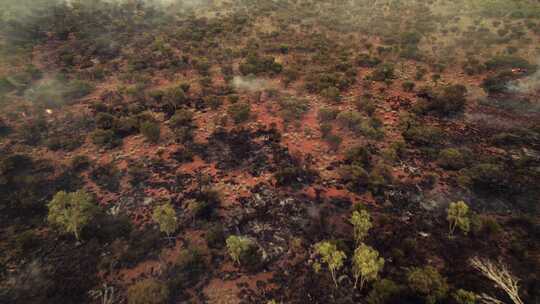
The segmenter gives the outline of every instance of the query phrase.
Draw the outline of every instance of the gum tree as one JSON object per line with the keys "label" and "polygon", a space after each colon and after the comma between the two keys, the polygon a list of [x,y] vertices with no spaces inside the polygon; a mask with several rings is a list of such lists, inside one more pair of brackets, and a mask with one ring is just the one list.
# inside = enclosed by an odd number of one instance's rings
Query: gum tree
{"label": "gum tree", "polygon": [[376,280],[380,271],[381,271],[384,266],[385,260],[381,257],[379,257],[378,251],[371,247],[367,245],[362,243],[355,251],[353,257],[353,273],[355,278],[354,287],[355,289],[360,278],[360,288],[361,290],[366,282]]}
{"label": "gum tree", "polygon": [[240,266],[241,263],[240,260],[243,255],[247,253],[254,244],[252,240],[244,236],[239,236],[231,235],[226,240],[226,244],[229,254],[235,263]]}
{"label": "gum tree", "polygon": [[153,212],[152,219],[160,226],[160,231],[166,233],[167,237],[170,238],[170,235],[176,231],[178,227],[178,221],[176,216],[176,212],[170,203],[166,203],[166,204],[156,207]]}
{"label": "gum tree", "polygon": [[356,244],[360,244],[366,237],[369,230],[372,226],[370,214],[365,210],[361,210],[359,211],[354,211],[351,217],[350,221],[354,228],[354,235]]}
{"label": "gum tree", "polygon": [[[336,245],[331,243],[332,242],[324,241],[315,244],[315,252],[320,255],[323,262],[327,265],[330,272],[336,288],[338,287],[336,276],[336,272],[343,267],[344,260],[346,259],[346,254],[342,251],[338,250]],[[320,264],[316,263],[314,266],[316,270],[320,268]]]}
{"label": "gum tree", "polygon": [[469,232],[470,228],[469,208],[467,204],[464,201],[452,202],[447,210],[447,218],[449,225],[450,234],[452,236],[457,226],[461,230],[466,234]]}
{"label": "gum tree", "polygon": [[48,221],[53,224],[58,226],[66,232],[73,233],[78,241],[80,240],[80,232],[94,217],[97,211],[97,207],[94,203],[91,195],[83,190],[78,190],[78,191],[70,193],[63,191],[57,192],[48,205]]}

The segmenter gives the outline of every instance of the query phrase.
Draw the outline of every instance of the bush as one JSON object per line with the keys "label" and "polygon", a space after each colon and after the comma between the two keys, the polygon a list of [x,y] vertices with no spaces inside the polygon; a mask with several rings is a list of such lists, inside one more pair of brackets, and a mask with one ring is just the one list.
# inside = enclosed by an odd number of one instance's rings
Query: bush
{"label": "bush", "polygon": [[208,246],[211,248],[216,248],[218,249],[223,247],[225,243],[225,234],[223,228],[220,224],[216,224],[209,228],[206,232],[205,238]]}
{"label": "bush", "polygon": [[273,57],[262,57],[256,54],[251,53],[253,54],[249,54],[244,62],[240,64],[239,68],[240,72],[244,75],[254,74],[256,75],[265,73],[278,74],[284,69],[279,63],[277,63]]}
{"label": "bush", "polygon": [[297,121],[301,119],[305,113],[309,110],[309,103],[306,101],[293,98],[287,98],[279,102],[280,108],[280,115],[283,119],[285,123],[289,123],[293,121]]}
{"label": "bush", "polygon": [[321,108],[319,111],[318,116],[318,120],[321,122],[327,122],[335,120],[339,112],[337,109],[331,108]]}
{"label": "bush", "polygon": [[73,170],[78,171],[88,168],[90,164],[90,159],[85,155],[75,155],[71,160],[71,165],[70,165]]}
{"label": "bush", "polygon": [[166,284],[164,284],[154,279],[146,279],[136,283],[128,288],[127,292],[128,304],[164,304],[168,303],[170,294],[169,290]]}
{"label": "bush", "polygon": [[193,122],[193,114],[190,110],[181,109],[176,111],[169,121],[171,129],[172,128],[177,128],[191,126]]}
{"label": "bush", "polygon": [[96,126],[101,129],[111,129],[113,126],[115,121],[115,117],[112,115],[108,113],[101,112],[96,115]]}
{"label": "bush", "polygon": [[353,132],[358,131],[363,120],[363,119],[362,115],[358,112],[354,111],[343,111],[337,115],[337,122],[343,127],[348,129]]}
{"label": "bush", "polygon": [[383,279],[378,281],[373,284],[373,289],[369,293],[367,297],[367,303],[372,304],[380,304],[393,303],[393,300],[397,300],[399,295],[403,291],[403,287],[399,285],[393,281],[388,279]]}
{"label": "bush", "polygon": [[360,192],[364,190],[367,186],[369,182],[369,176],[368,172],[358,165],[344,165],[339,168],[338,172],[342,181],[346,184],[347,188],[355,192]]}
{"label": "bush", "polygon": [[156,143],[159,141],[160,137],[160,124],[149,121],[146,121],[141,124],[140,129],[141,132],[148,141],[152,143]]}
{"label": "bush", "polygon": [[175,271],[178,272],[176,276],[175,282],[176,287],[184,288],[190,285],[190,282],[196,281],[204,272],[206,268],[204,256],[201,250],[197,248],[193,247],[188,247],[188,248],[180,250],[179,254],[176,260],[175,267]]}
{"label": "bush", "polygon": [[437,270],[431,266],[427,266],[423,268],[414,268],[409,271],[407,278],[410,289],[424,298],[427,304],[434,304],[445,298],[449,288],[445,278],[441,276]]}
{"label": "bush", "polygon": [[338,88],[334,87],[331,87],[324,89],[321,93],[322,96],[331,101],[337,102],[341,101],[341,94]]}
{"label": "bush", "polygon": [[422,112],[435,112],[441,116],[445,116],[461,112],[465,109],[467,89],[462,85],[451,85],[446,87],[441,91],[434,91],[429,88],[423,88],[418,95],[424,98],[423,103],[420,104],[418,109]]}
{"label": "bush", "polygon": [[408,141],[422,146],[431,146],[440,144],[444,139],[444,133],[441,129],[437,127],[423,126],[414,126],[408,128],[403,134],[404,138]]}
{"label": "bush", "polygon": [[487,163],[482,163],[474,166],[467,171],[467,175],[476,187],[482,189],[501,190],[501,187],[505,186],[506,182],[507,174],[503,167],[497,164]]}
{"label": "bush", "polygon": [[466,166],[466,161],[464,155],[457,149],[451,148],[440,150],[437,162],[441,167],[450,170],[457,170],[461,169]]}
{"label": "bush", "polygon": [[256,244],[250,239],[244,236],[236,236],[232,235],[227,238],[226,243],[229,254],[233,260],[237,265],[254,263],[258,262],[258,249]]}
{"label": "bush", "polygon": [[395,78],[394,71],[394,67],[393,65],[388,63],[384,63],[384,64],[379,65],[372,73],[370,77],[371,80],[381,82],[394,79]]}
{"label": "bush", "polygon": [[113,131],[111,130],[106,130],[98,129],[93,132],[90,135],[92,142],[97,145],[108,149],[111,149],[121,145],[122,143],[122,139],[117,137]]}
{"label": "bush", "polygon": [[511,56],[498,56],[486,61],[485,65],[488,70],[500,70],[516,68],[525,70],[529,73],[533,73],[536,69],[536,67],[523,58]]}
{"label": "bush", "polygon": [[402,87],[405,92],[411,92],[413,91],[415,87],[415,83],[414,82],[406,81],[404,83],[403,81]]}
{"label": "bush", "polygon": [[239,124],[247,121],[250,117],[251,112],[251,108],[249,104],[243,103],[236,103],[231,105],[230,105],[228,109],[228,114],[233,120],[236,124]]}

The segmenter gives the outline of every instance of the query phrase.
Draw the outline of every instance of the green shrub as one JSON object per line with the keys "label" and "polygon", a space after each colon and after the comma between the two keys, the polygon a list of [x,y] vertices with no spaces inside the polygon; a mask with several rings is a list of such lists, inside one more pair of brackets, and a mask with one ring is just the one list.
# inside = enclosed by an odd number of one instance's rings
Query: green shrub
{"label": "green shrub", "polygon": [[121,145],[122,143],[122,139],[117,137],[114,132],[115,131],[110,130],[106,130],[98,129],[93,132],[90,135],[92,142],[97,145],[108,149],[111,149]]}
{"label": "green shrub", "polygon": [[165,304],[169,302],[170,293],[168,288],[166,284],[160,282],[154,279],[146,279],[136,283],[132,285],[128,288],[127,293],[128,304]]}
{"label": "green shrub", "polygon": [[318,120],[321,122],[327,122],[335,120],[339,112],[339,110],[332,108],[321,108],[318,113]]}
{"label": "green shrub", "polygon": [[321,91],[321,95],[327,99],[331,101],[337,102],[341,101],[341,94],[338,88],[334,87],[330,87]]}
{"label": "green shrub", "polygon": [[447,148],[449,149],[444,149],[439,152],[437,163],[442,167],[446,169],[453,170],[457,170],[461,169],[466,166],[466,160],[464,155],[457,149],[451,148]]}
{"label": "green shrub", "polygon": [[415,87],[415,83],[410,81],[405,81],[404,83],[403,81],[402,87],[405,92],[411,92],[413,91]]}
{"label": "green shrub", "polygon": [[210,248],[218,248],[218,249],[223,247],[225,243],[225,234],[223,228],[220,224],[216,224],[209,228],[206,232],[205,238],[207,243]]}
{"label": "green shrub", "polygon": [[230,105],[227,112],[229,116],[233,119],[233,121],[237,124],[243,123],[250,119],[251,112],[251,108],[249,104],[243,103],[236,103],[231,105]]}
{"label": "green shrub", "polygon": [[411,290],[424,298],[427,304],[435,304],[446,297],[449,288],[445,278],[439,274],[437,270],[431,266],[427,266],[423,268],[414,268],[409,271],[407,275],[408,284]]}
{"label": "green shrub", "polygon": [[389,80],[391,80],[395,78],[394,72],[394,68],[393,64],[385,63],[380,65],[374,70],[370,76],[370,79],[374,81],[383,82]]}
{"label": "green shrub", "polygon": [[280,111],[280,115],[283,119],[285,123],[289,123],[295,121],[299,121],[309,109],[309,103],[305,100],[293,98],[287,98],[279,101]]}
{"label": "green shrub", "polygon": [[403,134],[404,138],[408,141],[422,146],[432,146],[441,144],[444,139],[444,133],[441,129],[437,127],[425,126],[412,126],[406,130]]}
{"label": "green shrub", "polygon": [[367,303],[372,304],[381,304],[392,303],[392,300],[397,300],[400,294],[404,288],[393,281],[388,279],[382,279],[382,280],[375,282],[372,289],[369,293],[367,297]]}
{"label": "green shrub", "polygon": [[148,141],[152,143],[156,143],[159,141],[161,132],[160,129],[160,125],[157,123],[149,121],[146,121],[141,124],[140,129],[140,130],[143,135]]}

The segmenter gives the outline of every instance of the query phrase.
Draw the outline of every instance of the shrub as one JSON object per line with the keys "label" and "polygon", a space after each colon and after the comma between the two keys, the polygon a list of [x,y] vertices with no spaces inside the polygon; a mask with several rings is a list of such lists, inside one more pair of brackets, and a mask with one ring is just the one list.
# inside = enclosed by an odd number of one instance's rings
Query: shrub
{"label": "shrub", "polygon": [[414,82],[406,81],[404,83],[403,81],[402,87],[405,92],[411,92],[413,91],[415,87],[415,83]]}
{"label": "shrub", "polygon": [[417,109],[428,112],[434,112],[442,116],[445,116],[461,112],[465,109],[467,89],[462,85],[451,85],[446,87],[441,91],[434,91],[429,88],[424,88],[419,94],[419,96],[423,97],[424,101],[420,103]]}
{"label": "shrub", "polygon": [[457,291],[452,294],[453,297],[458,304],[475,304],[477,301],[478,297],[475,293],[467,291],[462,289],[458,289]]}
{"label": "shrub", "polygon": [[111,130],[106,130],[98,129],[96,130],[90,134],[92,142],[97,145],[105,148],[110,149],[114,148],[122,144],[122,139],[117,137],[113,131]]}
{"label": "shrub", "polygon": [[343,111],[337,115],[337,121],[341,126],[350,130],[351,131],[356,131],[358,130],[363,119],[362,115],[358,112],[354,111]]}
{"label": "shrub", "polygon": [[319,114],[317,116],[320,122],[328,122],[333,120],[336,119],[337,116],[339,112],[339,110],[332,108],[322,108],[319,110]]}
{"label": "shrub", "polygon": [[112,129],[116,118],[112,115],[108,113],[101,112],[96,115],[96,126],[101,129]]}
{"label": "shrub", "polygon": [[359,192],[366,188],[369,183],[369,173],[360,166],[356,165],[345,165],[340,167],[338,172],[342,181],[346,184],[347,188],[352,191]]}
{"label": "shrub", "polygon": [[293,121],[297,121],[301,119],[305,113],[309,110],[309,103],[304,100],[293,98],[287,98],[279,102],[280,110],[280,115],[283,119],[285,123],[289,123]]}
{"label": "shrub", "polygon": [[128,304],[165,304],[169,302],[170,293],[167,285],[160,282],[154,279],[146,279],[136,283],[128,288],[127,292]]}
{"label": "shrub", "polygon": [[338,88],[334,87],[329,87],[320,92],[322,96],[331,101],[337,102],[341,101],[341,94]]}
{"label": "shrub", "polygon": [[71,165],[70,165],[73,170],[78,171],[88,168],[90,165],[90,159],[85,155],[75,155],[71,160]]}
{"label": "shrub", "polygon": [[461,169],[466,166],[466,162],[465,157],[458,149],[452,148],[447,148],[449,149],[444,149],[439,152],[437,163],[443,168],[451,170],[457,170]]}
{"label": "shrub", "polygon": [[239,124],[245,122],[250,119],[251,112],[251,108],[249,104],[243,103],[236,103],[231,105],[230,105],[228,109],[228,114],[233,120],[236,124]]}
{"label": "shrub", "polygon": [[160,137],[160,125],[157,123],[149,121],[146,121],[141,124],[140,129],[140,130],[143,135],[148,141],[152,143],[156,143],[159,141]]}
{"label": "shrub", "polygon": [[424,298],[427,304],[434,304],[445,298],[449,288],[445,278],[441,276],[437,270],[431,266],[427,266],[423,268],[414,268],[410,270],[407,276],[408,283],[411,290]]}
{"label": "shrub", "polygon": [[320,129],[322,136],[322,137],[326,139],[328,136],[332,135],[331,132],[333,128],[332,124],[328,123],[324,123],[320,125]]}
{"label": "shrub", "polygon": [[191,126],[193,122],[193,114],[190,110],[180,109],[175,112],[175,113],[171,118],[169,121],[171,128],[178,128],[182,127]]}
{"label": "shrub", "polygon": [[210,248],[221,248],[224,246],[225,240],[225,234],[223,228],[220,224],[216,224],[209,228],[206,232],[205,238],[207,243]]}
{"label": "shrub", "polygon": [[132,117],[122,117],[116,120],[115,119],[114,130],[118,135],[122,136],[126,136],[137,133],[139,130],[139,123],[137,119]]}
{"label": "shrub", "polygon": [[365,97],[358,99],[355,104],[355,106],[358,111],[362,111],[366,113],[367,115],[372,116],[375,112],[376,108],[375,103],[370,99],[372,98]]}
{"label": "shrub", "polygon": [[191,281],[195,281],[203,274],[206,269],[205,261],[204,256],[201,249],[191,246],[187,248],[180,250],[175,265],[175,270],[178,272],[176,277],[175,282],[177,286],[185,288]]}
{"label": "shrub", "polygon": [[256,54],[253,53],[249,54],[244,62],[240,64],[239,68],[240,72],[244,75],[254,74],[256,75],[265,73],[278,74],[283,70],[282,64],[277,63],[273,57],[262,57]]}
{"label": "shrub", "polygon": [[497,164],[487,163],[481,163],[474,166],[467,171],[467,175],[476,187],[483,189],[501,190],[501,187],[506,185],[506,181],[507,175],[503,167]]}
{"label": "shrub", "polygon": [[371,80],[381,82],[394,79],[395,77],[394,72],[394,68],[393,64],[385,63],[378,66],[377,67],[372,73],[370,77]]}
{"label": "shrub", "polygon": [[532,73],[536,70],[536,67],[523,58],[511,56],[498,56],[486,61],[485,65],[488,70],[499,70],[516,68],[526,70]]}
{"label": "shrub", "polygon": [[334,151],[338,150],[343,140],[340,136],[333,134],[327,134],[329,135],[325,136],[325,141],[327,142],[330,147],[330,149]]}
{"label": "shrub", "polygon": [[442,130],[438,127],[424,126],[412,126],[406,130],[403,134],[404,138],[408,141],[422,146],[431,146],[441,144],[444,138],[444,134]]}
{"label": "shrub", "polygon": [[373,288],[369,293],[367,297],[367,302],[370,304],[380,304],[393,303],[392,300],[396,299],[398,295],[403,291],[403,287],[388,279],[383,279],[374,283]]}

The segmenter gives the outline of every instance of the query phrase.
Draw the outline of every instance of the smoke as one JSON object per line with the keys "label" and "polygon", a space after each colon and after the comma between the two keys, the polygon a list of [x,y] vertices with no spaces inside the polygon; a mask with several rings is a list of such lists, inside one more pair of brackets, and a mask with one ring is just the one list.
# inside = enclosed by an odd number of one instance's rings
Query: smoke
{"label": "smoke", "polygon": [[[535,73],[529,76],[513,81],[508,84],[508,88],[509,92],[525,94],[540,95],[540,69],[537,69]],[[540,57],[537,61],[537,66],[540,66]]]}
{"label": "smoke", "polygon": [[239,90],[246,91],[254,92],[266,90],[271,89],[276,89],[279,87],[270,81],[262,78],[251,77],[247,77],[235,76],[232,81],[234,88]]}

